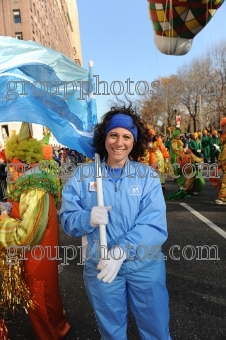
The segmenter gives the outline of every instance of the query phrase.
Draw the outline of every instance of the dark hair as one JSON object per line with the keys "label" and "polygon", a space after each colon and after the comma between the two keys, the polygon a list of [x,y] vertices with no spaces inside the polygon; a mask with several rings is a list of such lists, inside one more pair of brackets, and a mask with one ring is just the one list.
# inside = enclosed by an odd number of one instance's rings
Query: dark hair
{"label": "dark hair", "polygon": [[138,132],[138,137],[136,142],[134,142],[134,145],[129,156],[132,160],[137,161],[139,157],[141,157],[145,154],[147,147],[148,149],[148,144],[151,140],[151,136],[147,127],[147,122],[137,113],[135,108],[133,108],[131,101],[129,107],[123,106],[113,106],[110,111],[109,111],[101,118],[101,122],[95,126],[94,131],[94,136],[92,145],[95,150],[100,156],[101,162],[107,155],[107,151],[105,147],[105,138],[106,140],[105,130],[110,121],[112,116],[116,114],[126,114],[132,117],[134,124],[137,128]]}

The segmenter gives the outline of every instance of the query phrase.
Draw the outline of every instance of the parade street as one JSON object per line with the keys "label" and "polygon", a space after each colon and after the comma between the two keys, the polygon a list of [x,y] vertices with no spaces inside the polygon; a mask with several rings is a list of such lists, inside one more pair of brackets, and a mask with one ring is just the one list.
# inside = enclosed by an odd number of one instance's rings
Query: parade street
{"label": "parade street", "polygon": [[[163,252],[165,256],[167,272],[167,285],[170,297],[170,308],[171,316],[170,327],[172,340],[226,340],[226,297],[225,293],[226,271],[226,207],[214,204],[217,194],[207,180],[204,190],[199,195],[175,201],[166,201],[169,237],[163,247]],[[78,252],[78,257],[65,266],[59,275],[61,292],[64,304],[64,308],[71,328],[66,340],[100,340],[100,337],[93,312],[86,295],[82,274],[83,266],[78,264],[80,261]],[[10,340],[22,339],[27,340],[35,339],[27,316],[23,310],[7,320]],[[72,245],[76,247],[81,245],[81,240],[69,237],[60,229],[60,246]],[[133,317],[129,313],[128,340],[138,340],[139,338]],[[171,193],[177,189],[176,184],[171,180],[166,180],[166,195]]]}

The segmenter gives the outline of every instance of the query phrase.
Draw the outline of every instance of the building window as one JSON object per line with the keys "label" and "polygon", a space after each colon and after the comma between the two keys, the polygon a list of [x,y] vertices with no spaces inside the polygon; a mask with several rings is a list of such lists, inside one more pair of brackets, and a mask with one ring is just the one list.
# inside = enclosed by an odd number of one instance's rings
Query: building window
{"label": "building window", "polygon": [[16,38],[22,40],[23,40],[23,36],[22,32],[16,32],[15,35]]}
{"label": "building window", "polygon": [[21,19],[20,10],[13,10],[14,22],[15,23],[21,23]]}
{"label": "building window", "polygon": [[33,17],[31,17],[31,25],[33,33],[35,33],[34,22]]}
{"label": "building window", "polygon": [[2,129],[1,133],[2,131],[2,136],[4,140],[9,137],[9,130],[8,125],[1,125],[1,131]]}

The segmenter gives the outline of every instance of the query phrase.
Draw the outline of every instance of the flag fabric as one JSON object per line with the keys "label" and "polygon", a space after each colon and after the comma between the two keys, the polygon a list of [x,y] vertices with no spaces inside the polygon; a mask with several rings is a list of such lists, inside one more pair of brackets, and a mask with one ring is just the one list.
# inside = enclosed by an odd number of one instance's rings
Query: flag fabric
{"label": "flag fabric", "polygon": [[91,144],[93,136],[93,129],[97,122],[97,117],[96,102],[93,94],[94,90],[92,65],[88,71],[75,63],[66,56],[52,49],[40,45],[32,41],[25,41],[9,37],[1,36],[0,41],[0,122],[24,122],[40,124],[48,127],[55,137],[60,143],[85,155],[90,158],[93,158],[94,154]]}

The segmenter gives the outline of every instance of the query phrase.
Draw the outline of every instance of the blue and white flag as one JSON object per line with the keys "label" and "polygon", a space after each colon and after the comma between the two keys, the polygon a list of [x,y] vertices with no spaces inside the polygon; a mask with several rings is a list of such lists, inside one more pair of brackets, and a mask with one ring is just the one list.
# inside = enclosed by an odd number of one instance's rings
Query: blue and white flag
{"label": "blue and white flag", "polygon": [[90,143],[92,142],[93,134],[93,129],[97,122],[96,102],[94,96],[92,64],[89,67],[89,71],[81,67],[64,55],[52,49],[40,45],[32,41],[25,41],[16,39],[9,37],[0,37],[0,122],[24,122],[40,124],[48,127],[53,134],[60,143],[85,155],[91,159],[94,155]]}

